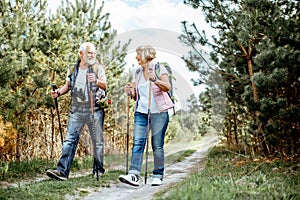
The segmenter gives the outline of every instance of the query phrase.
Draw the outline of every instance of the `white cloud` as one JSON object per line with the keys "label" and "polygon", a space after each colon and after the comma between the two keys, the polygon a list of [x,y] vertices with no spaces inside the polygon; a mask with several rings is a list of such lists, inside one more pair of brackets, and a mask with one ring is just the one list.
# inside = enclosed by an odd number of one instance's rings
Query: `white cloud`
{"label": "white cloud", "polygon": [[160,0],[148,0],[133,6],[134,1],[118,0],[106,0],[104,6],[104,11],[110,13],[110,17],[109,19],[112,24],[112,27],[120,33],[133,30],[145,28],[158,28],[181,32],[181,21],[187,21],[196,23],[201,29],[203,28],[208,29],[209,27],[206,23],[200,11],[201,10],[196,10],[185,5],[180,1]]}
{"label": "white cloud", "polygon": [[[182,0],[146,0],[142,1],[138,0],[106,0],[104,3],[104,13],[109,13],[110,15],[109,20],[112,24],[113,29],[115,29],[120,33],[138,29],[147,28],[156,28],[165,29],[181,33],[181,22],[186,21],[195,23],[200,30],[204,29],[211,33],[216,33],[209,26],[206,22],[203,15],[199,9],[194,9],[184,4]],[[48,0],[48,6],[52,14],[61,3],[61,0]],[[97,4],[99,7],[102,1],[97,1]],[[68,1],[75,4],[75,0],[70,0]]]}
{"label": "white cloud", "polygon": [[[179,46],[179,41],[176,41],[175,31],[179,36],[182,31],[181,22],[186,21],[197,24],[196,25],[201,29],[209,30],[209,27],[200,11],[184,5],[182,1],[168,0],[150,0],[140,1],[136,5],[133,0],[106,0],[104,6],[104,12],[110,13],[109,21],[112,23],[112,28],[117,30],[121,41],[126,42],[129,38],[133,39],[130,46],[129,50],[135,49],[137,46],[145,44],[150,44],[161,49],[169,50],[169,53],[158,51],[157,60],[168,62],[170,65],[178,74],[182,78],[177,89],[182,93],[187,93],[181,97],[189,97],[193,93],[197,95],[205,88],[201,87],[193,87],[192,85],[191,78],[195,78],[199,75],[189,72],[181,58],[179,57],[188,52],[183,46]],[[130,51],[126,58],[127,67],[131,67],[134,63],[136,67],[135,52]],[[182,85],[184,79],[187,85]],[[174,32],[170,34],[167,30]]]}
{"label": "white cloud", "polygon": [[[203,88],[193,87],[191,81],[190,81],[192,77],[197,77],[197,74],[189,72],[184,63],[180,58],[187,50],[182,46],[178,46],[179,41],[176,40],[176,35],[182,32],[181,22],[184,21],[195,23],[200,30],[203,29],[213,34],[214,32],[205,21],[205,20],[200,10],[196,10],[185,5],[184,5],[182,0],[146,0],[142,1],[138,0],[105,0],[104,5],[103,13],[109,13],[110,15],[108,20],[111,22],[113,29],[117,30],[119,38],[117,38],[126,43],[128,38],[133,38],[130,48],[134,49],[139,45],[147,43],[164,50],[169,51],[169,53],[163,52],[158,50],[157,58],[159,61],[168,62],[171,66],[189,85],[189,89],[185,86],[186,98],[192,93],[199,94]],[[135,64],[136,67],[135,52],[130,51],[126,57],[127,68]],[[48,0],[49,6],[53,12],[60,3],[61,0],[51,0],[51,4]],[[100,7],[101,1],[97,1],[97,3]],[[139,30],[137,36],[135,30]],[[75,2],[75,0],[70,0],[70,2]],[[168,30],[174,33],[168,33]]]}

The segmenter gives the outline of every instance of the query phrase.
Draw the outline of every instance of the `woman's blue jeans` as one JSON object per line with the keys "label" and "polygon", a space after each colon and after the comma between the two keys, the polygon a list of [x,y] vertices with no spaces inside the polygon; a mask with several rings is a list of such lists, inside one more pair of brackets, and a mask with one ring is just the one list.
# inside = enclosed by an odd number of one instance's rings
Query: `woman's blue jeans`
{"label": "woman's blue jeans", "polygon": [[[77,147],[84,125],[86,124],[89,130],[92,139],[94,155],[94,159],[99,171],[104,174],[103,162],[104,142],[103,128],[104,116],[104,111],[99,109],[94,112],[94,125],[92,122],[92,117],[90,107],[89,105],[79,105],[81,106],[72,107],[68,117],[68,123],[67,132],[63,144],[62,151],[62,155],[59,161],[57,166],[57,170],[64,174],[67,178],[69,176],[70,170],[75,154]],[[94,163],[93,173],[97,172],[96,171],[96,167]]]}
{"label": "woman's blue jeans", "polygon": [[[169,121],[169,117],[168,112],[163,112],[157,113],[150,114],[151,143],[153,152],[154,159],[154,163],[153,178],[158,178],[163,179],[164,171],[164,141],[165,135]],[[143,160],[143,156],[146,143],[148,127],[148,114],[144,114],[142,113],[136,112],[134,118],[134,131],[132,153],[131,163],[130,167],[129,174],[135,174],[139,176],[141,169]],[[150,132],[149,135],[150,138]]]}

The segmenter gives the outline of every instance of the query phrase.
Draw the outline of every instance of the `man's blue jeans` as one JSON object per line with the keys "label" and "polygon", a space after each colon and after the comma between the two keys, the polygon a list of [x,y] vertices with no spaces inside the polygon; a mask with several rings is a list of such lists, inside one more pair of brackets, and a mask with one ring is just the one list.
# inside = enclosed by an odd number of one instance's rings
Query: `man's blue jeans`
{"label": "man's blue jeans", "polygon": [[[62,151],[62,155],[59,161],[57,166],[57,170],[64,174],[67,178],[69,176],[70,170],[75,154],[77,147],[83,128],[85,124],[88,126],[89,132],[91,135],[93,145],[94,155],[95,160],[98,166],[98,170],[102,173],[104,173],[103,163],[104,141],[103,129],[104,117],[104,111],[99,109],[94,112],[94,123],[95,129],[93,129],[92,117],[90,107],[89,105],[79,105],[81,106],[72,107],[68,117],[68,123],[67,132],[63,144]],[[96,172],[96,166],[94,166],[93,172]]]}
{"label": "man's blue jeans", "polygon": [[[158,178],[163,179],[164,171],[164,140],[169,120],[168,112],[163,112],[159,113],[154,113],[150,115],[150,123],[152,147],[154,159],[154,163],[153,178]],[[133,138],[134,142],[132,149],[132,154],[131,163],[130,167],[129,174],[135,174],[139,176],[141,170],[143,159],[143,155],[145,147],[148,128],[148,114],[145,114],[137,112],[136,111],[134,119],[134,134]],[[150,138],[150,132],[149,135]]]}

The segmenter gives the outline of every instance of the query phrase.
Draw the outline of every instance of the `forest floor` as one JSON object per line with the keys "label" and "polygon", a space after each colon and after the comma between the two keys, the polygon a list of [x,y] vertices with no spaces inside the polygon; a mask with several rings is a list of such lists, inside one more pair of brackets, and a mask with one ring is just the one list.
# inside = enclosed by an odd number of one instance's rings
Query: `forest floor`
{"label": "forest floor", "polygon": [[[116,184],[113,184],[109,187],[100,187],[97,189],[91,188],[84,192],[88,194],[84,197],[80,196],[80,191],[76,191],[75,194],[66,194],[65,199],[71,200],[75,199],[94,200],[105,200],[109,199],[112,200],[135,199],[140,199],[138,200],[146,199],[148,200],[153,199],[156,193],[161,192],[165,195],[167,194],[167,189],[174,184],[188,177],[192,172],[200,173],[204,166],[202,162],[208,152],[208,150],[217,144],[217,138],[216,134],[211,136],[207,136],[202,139],[200,143],[194,146],[188,146],[184,149],[195,149],[196,151],[190,156],[184,159],[183,161],[166,166],[165,167],[165,173],[163,183],[163,185],[159,186],[151,186],[152,178],[151,176],[147,178],[147,184],[144,183],[144,179],[140,180],[140,186],[136,187],[130,186],[120,182]],[[170,154],[174,153],[179,150],[184,150],[177,148],[165,153]]]}

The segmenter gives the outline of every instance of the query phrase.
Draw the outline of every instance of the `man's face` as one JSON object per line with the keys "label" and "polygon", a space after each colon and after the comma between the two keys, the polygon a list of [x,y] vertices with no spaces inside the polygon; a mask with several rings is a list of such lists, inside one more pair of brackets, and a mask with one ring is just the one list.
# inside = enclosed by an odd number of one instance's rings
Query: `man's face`
{"label": "man's face", "polygon": [[83,54],[83,58],[84,62],[88,64],[89,65],[93,65],[96,61],[96,52],[95,48],[92,48],[94,47],[88,45],[86,48],[86,52]]}

